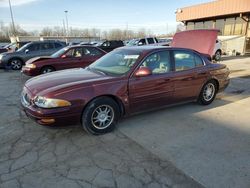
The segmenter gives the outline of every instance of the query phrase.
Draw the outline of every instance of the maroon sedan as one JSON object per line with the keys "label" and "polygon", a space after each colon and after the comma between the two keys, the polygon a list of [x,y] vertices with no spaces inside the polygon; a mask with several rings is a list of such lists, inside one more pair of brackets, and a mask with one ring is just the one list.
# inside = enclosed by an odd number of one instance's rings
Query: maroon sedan
{"label": "maroon sedan", "polygon": [[106,52],[96,47],[90,46],[83,46],[80,45],[76,46],[66,47],[60,50],[51,56],[45,57],[36,57],[29,60],[26,63],[22,70],[23,73],[29,76],[35,76],[40,74],[44,74],[50,72],[60,70],[72,68],[76,68],[85,67],[89,65],[101,57],[106,54]]}
{"label": "maroon sedan", "polygon": [[201,104],[208,105],[214,100],[217,93],[227,87],[229,83],[229,69],[224,65],[210,62],[207,58],[196,51],[190,49],[174,47],[164,47],[144,46],[142,47],[126,47],[117,49],[101,58],[86,68],[74,69],[52,73],[31,79],[27,81],[23,89],[21,100],[22,104],[27,115],[40,124],[45,125],[51,125],[81,122],[84,129],[88,132],[94,134],[102,134],[112,131],[120,117],[132,114],[178,103],[193,101],[197,101]]}

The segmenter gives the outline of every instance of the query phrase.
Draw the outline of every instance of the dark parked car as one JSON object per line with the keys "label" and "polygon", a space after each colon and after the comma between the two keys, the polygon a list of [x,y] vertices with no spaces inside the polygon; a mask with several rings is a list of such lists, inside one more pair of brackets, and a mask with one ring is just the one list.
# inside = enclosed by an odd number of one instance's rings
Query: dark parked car
{"label": "dark parked car", "polygon": [[133,39],[129,41],[126,45],[129,46],[136,46],[149,45],[153,45],[158,43],[158,42],[157,38],[153,37],[146,37],[148,38]]}
{"label": "dark parked car", "polygon": [[96,46],[102,49],[107,52],[109,52],[117,48],[124,46],[124,45],[123,41],[119,40],[109,40],[108,42],[108,40],[101,43],[98,43]]}
{"label": "dark parked car", "polygon": [[87,46],[77,45],[78,46],[74,46],[66,47],[62,49],[50,56],[46,57],[47,56],[33,58],[27,61],[25,66],[23,67],[22,72],[27,75],[31,76],[35,76],[40,74],[44,74],[50,72],[60,70],[72,68],[76,68],[85,67],[89,65],[101,57],[106,54],[106,52],[96,47],[91,46]]}
{"label": "dark parked car", "polygon": [[28,43],[19,49],[15,52],[9,53],[8,52],[0,54],[0,67],[10,68],[14,70],[20,70],[27,60],[28,60],[34,57],[41,56],[46,56],[50,55],[54,53],[65,46],[64,43],[57,41],[39,41],[35,42],[32,42]]}
{"label": "dark parked car", "polygon": [[[126,47],[117,49],[101,58],[85,69],[73,69],[52,73],[31,79],[26,82],[22,94],[21,101],[27,115],[33,119],[38,123],[44,125],[51,125],[73,123],[81,122],[84,129],[88,132],[94,134],[102,134],[112,131],[120,117],[173,104],[191,101],[197,101],[201,104],[208,105],[214,100],[217,93],[227,87],[229,83],[229,70],[225,65],[212,63],[202,55],[196,51],[190,49],[149,46],[144,46],[140,47]],[[211,31],[202,31],[207,38],[212,41],[207,41],[208,49],[214,44],[217,36],[217,32]],[[204,53],[203,46],[201,51]],[[190,46],[192,47],[193,40]]]}

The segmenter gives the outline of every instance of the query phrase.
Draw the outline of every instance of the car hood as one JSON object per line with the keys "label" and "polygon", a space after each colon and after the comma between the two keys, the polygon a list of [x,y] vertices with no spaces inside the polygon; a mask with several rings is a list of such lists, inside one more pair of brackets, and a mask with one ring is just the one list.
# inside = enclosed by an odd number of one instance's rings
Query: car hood
{"label": "car hood", "polygon": [[11,57],[22,54],[22,52],[18,51],[14,51],[16,52],[5,52],[0,54],[4,57]]}
{"label": "car hood", "polygon": [[171,46],[174,47],[187,48],[195,50],[203,54],[207,54],[211,56],[213,55],[213,52],[215,47],[216,41],[218,34],[219,30],[214,30],[210,29],[212,30],[192,30],[180,32],[175,34],[172,41]]}
{"label": "car hood", "polygon": [[60,71],[58,71],[35,77],[29,80],[25,83],[25,86],[32,94],[34,96],[38,94],[43,95],[73,86],[80,85],[83,87],[91,86],[96,81],[104,80],[113,78],[114,77],[107,76],[97,73],[82,68],[78,68],[76,69],[71,69]]}
{"label": "car hood", "polygon": [[53,57],[49,56],[42,56],[40,57],[35,57],[30,59],[25,63],[27,64],[31,64],[35,62],[49,59],[55,59]]}

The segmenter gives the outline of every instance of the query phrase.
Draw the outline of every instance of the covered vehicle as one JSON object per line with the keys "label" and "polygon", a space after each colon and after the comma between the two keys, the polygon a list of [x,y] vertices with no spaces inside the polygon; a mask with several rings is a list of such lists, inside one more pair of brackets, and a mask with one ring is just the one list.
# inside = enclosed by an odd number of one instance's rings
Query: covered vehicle
{"label": "covered vehicle", "polygon": [[36,57],[31,59],[27,61],[25,65],[22,69],[23,73],[29,76],[36,76],[36,75],[48,73],[54,71],[72,68],[78,68],[82,67],[83,68],[89,65],[101,57],[106,54],[106,52],[96,47],[90,46],[77,45],[75,46],[66,47],[58,51],[52,55],[50,56],[46,56]]}
{"label": "covered vehicle", "polygon": [[[215,98],[216,94],[226,88],[229,83],[229,70],[225,65],[221,64],[212,63],[200,53],[191,49],[176,47],[143,46],[139,47],[126,47],[117,49],[101,58],[89,66],[84,69],[72,69],[48,74],[33,78],[27,81],[24,86],[21,98],[22,105],[26,114],[39,124],[44,125],[50,125],[80,123],[87,132],[94,134],[101,134],[109,132],[113,130],[117,122],[121,117],[144,111],[150,110],[179,103],[193,101],[197,101],[201,104],[206,105],[210,104]],[[207,48],[201,47],[201,53],[210,54],[211,41],[202,41],[208,46]],[[217,32],[207,32],[208,39],[212,39],[216,36]],[[197,41],[195,41],[197,47],[199,46]]]}

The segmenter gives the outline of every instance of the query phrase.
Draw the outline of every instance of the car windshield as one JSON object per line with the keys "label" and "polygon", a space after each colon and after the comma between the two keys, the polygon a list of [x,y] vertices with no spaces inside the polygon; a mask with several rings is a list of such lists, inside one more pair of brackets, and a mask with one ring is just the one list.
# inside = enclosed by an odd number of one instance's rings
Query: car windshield
{"label": "car windshield", "polygon": [[88,67],[91,70],[101,72],[105,74],[115,76],[119,76],[124,75],[131,70],[132,67],[140,56],[140,52],[136,52],[131,50],[124,50],[120,49],[122,50],[117,50],[110,53],[104,56],[103,57],[96,61]]}
{"label": "car windshield", "polygon": [[8,44],[2,47],[4,48],[8,48],[12,46],[13,45],[15,44],[11,43]]}
{"label": "car windshield", "polygon": [[131,40],[125,45],[130,46],[136,46],[138,44],[139,40],[138,39],[135,39]]}
{"label": "car windshield", "polygon": [[69,49],[70,48],[66,47],[64,48],[63,48],[51,55],[51,57],[55,58],[59,57],[63,54],[65,54],[63,53]]}

